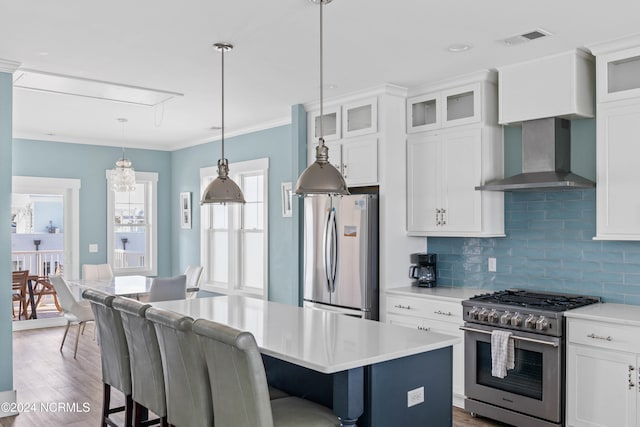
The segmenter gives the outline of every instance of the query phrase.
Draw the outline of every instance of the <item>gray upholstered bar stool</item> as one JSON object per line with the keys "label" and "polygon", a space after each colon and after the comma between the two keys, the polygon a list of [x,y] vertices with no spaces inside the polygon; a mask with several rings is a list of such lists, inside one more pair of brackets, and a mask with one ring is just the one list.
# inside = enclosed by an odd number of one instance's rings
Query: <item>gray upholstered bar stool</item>
{"label": "gray upholstered bar stool", "polygon": [[214,425],[213,410],[210,386],[206,362],[203,356],[196,336],[192,331],[193,319],[173,312],[151,307],[145,313],[145,317],[154,324],[162,358],[162,362],[167,402],[167,419],[170,425],[178,427],[208,427]]}
{"label": "gray upholstered bar stool", "polygon": [[[103,391],[102,427],[109,425],[114,427],[118,425],[109,416],[114,413],[125,410],[125,427],[131,427],[132,423],[133,405],[129,354],[126,339],[119,312],[115,311],[111,305],[116,296],[88,288],[83,293],[83,299],[90,301],[94,316],[97,330],[101,356]],[[125,397],[125,407],[110,408],[111,400],[111,388],[115,388],[123,393]]]}
{"label": "gray upholstered bar stool", "polygon": [[228,326],[202,319],[194,321],[193,332],[198,335],[207,364],[211,384],[216,426],[253,427],[313,427],[340,426],[339,421],[330,409],[307,400],[294,397],[286,397],[270,401],[264,365],[254,337],[251,333],[237,330]]}
{"label": "gray upholstered bar stool", "polygon": [[[167,410],[164,377],[160,350],[155,329],[152,323],[145,318],[145,311],[152,306],[128,298],[116,297],[112,306],[120,313],[130,355],[131,376],[132,382],[132,396],[134,403],[134,427],[142,426],[145,409],[151,411],[157,415],[162,426],[167,426]],[[149,425],[148,421],[144,421],[144,425]]]}

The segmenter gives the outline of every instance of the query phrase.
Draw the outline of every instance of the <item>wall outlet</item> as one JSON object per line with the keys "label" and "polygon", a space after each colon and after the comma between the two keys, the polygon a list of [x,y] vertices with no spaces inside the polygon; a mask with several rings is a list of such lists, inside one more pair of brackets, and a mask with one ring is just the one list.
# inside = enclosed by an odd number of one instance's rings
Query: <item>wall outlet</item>
{"label": "wall outlet", "polygon": [[491,272],[496,272],[497,265],[496,260],[496,258],[491,257],[489,258],[488,259],[488,271]]}
{"label": "wall outlet", "polygon": [[97,253],[98,251],[98,244],[89,244],[89,253]]}
{"label": "wall outlet", "polygon": [[407,407],[411,407],[420,404],[424,402],[424,386],[418,388],[411,390],[410,389],[407,393]]}

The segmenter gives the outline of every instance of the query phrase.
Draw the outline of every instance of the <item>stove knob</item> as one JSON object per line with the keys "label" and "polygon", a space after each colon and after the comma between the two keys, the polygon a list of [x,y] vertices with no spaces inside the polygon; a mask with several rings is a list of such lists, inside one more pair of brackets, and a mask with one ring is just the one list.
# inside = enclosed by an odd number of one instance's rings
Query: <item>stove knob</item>
{"label": "stove knob", "polygon": [[492,309],[490,313],[488,315],[488,321],[494,323],[498,323],[500,317],[498,313],[495,309]]}
{"label": "stove knob", "polygon": [[525,327],[531,329],[536,329],[536,319],[534,315],[532,314],[530,314],[525,321]]}
{"label": "stove knob", "polygon": [[536,322],[536,329],[542,331],[547,330],[549,325],[548,321],[544,316],[540,316],[538,320]]}
{"label": "stove knob", "polygon": [[474,320],[478,320],[478,316],[480,311],[478,307],[474,306],[473,306],[469,313],[469,317]]}
{"label": "stove knob", "polygon": [[484,308],[479,312],[478,319],[481,321],[487,321],[489,312],[486,308]]}
{"label": "stove knob", "polygon": [[513,316],[510,320],[512,326],[522,326],[523,321],[523,317],[517,312],[515,312]]}
{"label": "stove knob", "polygon": [[500,318],[500,323],[506,325],[510,324],[510,323],[512,316],[512,315],[509,311],[505,311],[503,315]]}

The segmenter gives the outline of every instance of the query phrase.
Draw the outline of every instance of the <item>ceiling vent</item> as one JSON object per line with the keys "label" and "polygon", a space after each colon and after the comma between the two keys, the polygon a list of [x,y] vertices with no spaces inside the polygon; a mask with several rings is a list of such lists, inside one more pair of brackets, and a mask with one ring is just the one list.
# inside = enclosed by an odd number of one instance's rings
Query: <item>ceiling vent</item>
{"label": "ceiling vent", "polygon": [[504,42],[508,45],[516,45],[520,44],[534,40],[550,36],[552,34],[545,30],[538,28],[518,35],[517,35],[504,39]]}

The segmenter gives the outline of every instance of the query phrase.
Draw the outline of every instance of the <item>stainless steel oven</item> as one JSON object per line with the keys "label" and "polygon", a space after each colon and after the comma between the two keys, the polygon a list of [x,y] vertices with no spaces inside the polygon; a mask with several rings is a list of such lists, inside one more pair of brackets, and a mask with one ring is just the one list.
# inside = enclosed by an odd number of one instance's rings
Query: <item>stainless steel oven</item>
{"label": "stainless steel oven", "polygon": [[[465,331],[465,407],[467,411],[521,427],[562,427],[564,419],[565,355],[563,311],[598,302],[600,298],[512,289],[478,296],[462,302],[465,325],[460,328]],[[514,369],[508,369],[503,379],[492,375],[492,349],[491,340],[493,331],[508,331],[514,346]]]}
{"label": "stainless steel oven", "polygon": [[[465,393],[467,397],[466,410],[483,414],[487,412],[477,406],[495,405],[491,412],[503,412],[502,420],[519,426],[532,425],[540,426],[547,421],[552,425],[559,425],[562,420],[562,409],[559,404],[562,394],[562,373],[563,347],[562,340],[557,337],[547,337],[525,332],[513,332],[515,360],[515,368],[502,378],[492,376],[491,340],[492,327],[482,325],[464,326],[465,336]],[[506,420],[502,408],[513,412]]]}

